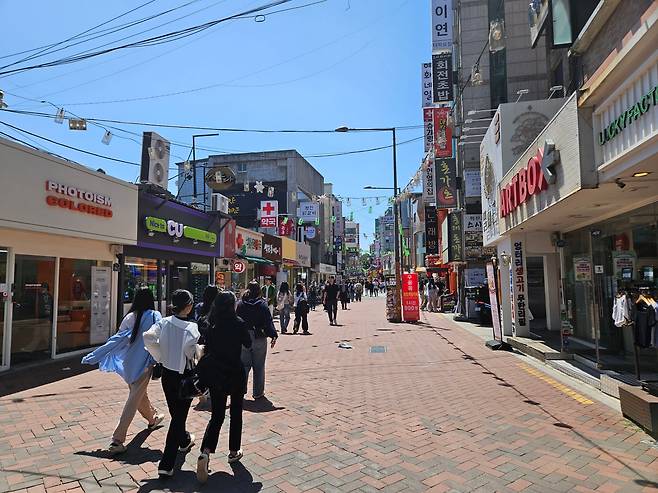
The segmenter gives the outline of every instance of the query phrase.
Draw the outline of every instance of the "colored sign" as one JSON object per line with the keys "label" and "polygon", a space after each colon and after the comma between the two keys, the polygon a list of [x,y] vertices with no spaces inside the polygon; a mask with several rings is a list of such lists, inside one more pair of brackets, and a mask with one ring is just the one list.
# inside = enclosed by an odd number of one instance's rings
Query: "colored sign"
{"label": "colored sign", "polygon": [[439,159],[435,160],[435,169],[437,184],[437,208],[451,208],[456,207],[457,203],[456,172],[456,163],[454,158],[448,159]]}
{"label": "colored sign", "polygon": [[432,0],[432,11],[431,15],[432,27],[432,51],[444,49],[452,49],[453,41],[453,0]]}
{"label": "colored sign", "polygon": [[145,226],[149,233],[166,233],[170,236],[177,238],[185,237],[196,242],[200,241],[214,245],[217,241],[217,235],[216,233],[185,225],[173,220],[166,220],[148,215],[145,219]]}
{"label": "colored sign", "polygon": [[434,114],[435,108],[425,107],[427,108],[423,108],[424,135],[424,152],[428,152],[433,149],[435,133],[434,128]]}
{"label": "colored sign", "polygon": [[453,84],[452,61],[452,52],[442,52],[432,54],[433,88],[433,103],[450,103],[453,99]]}
{"label": "colored sign", "polygon": [[498,305],[497,284],[496,273],[492,262],[486,264],[487,279],[493,326],[493,335],[494,339],[502,341],[503,340],[499,306]]}
{"label": "colored sign", "polygon": [[46,190],[50,195],[46,195],[46,203],[50,206],[102,217],[109,218],[113,217],[112,202],[110,198],[106,196],[92,192],[86,191],[73,186],[59,183],[51,180],[46,180]]}
{"label": "colored sign", "polygon": [[441,108],[435,108],[434,113],[434,152],[436,158],[448,158],[452,157],[452,131],[448,124],[448,116],[450,113],[450,108],[445,107]]}
{"label": "colored sign", "polygon": [[427,63],[422,63],[421,72],[422,89],[421,87],[422,98],[421,107],[424,108],[433,106],[432,79],[432,66],[431,62]]}
{"label": "colored sign", "polygon": [[315,227],[313,226],[308,226],[306,229],[306,237],[309,239],[313,239],[316,237],[317,231]]}
{"label": "colored sign", "polygon": [[510,280],[512,296],[510,298],[512,306],[511,308],[512,318],[512,328],[514,336],[526,334],[528,325],[527,314],[527,294],[526,267],[524,249],[522,241],[515,241],[514,246],[513,258],[510,268]]}
{"label": "colored sign", "polygon": [[216,271],[215,274],[215,284],[219,289],[224,290],[226,289],[226,277],[224,272],[220,271]]}
{"label": "colored sign", "polygon": [[435,255],[439,254],[439,246],[438,223],[437,212],[435,206],[425,206],[425,239],[426,255]]}
{"label": "colored sign", "polygon": [[261,201],[260,208],[260,223],[261,227],[268,228],[277,228],[278,210],[278,201],[274,200],[269,201]]}
{"label": "colored sign", "polygon": [[586,256],[574,256],[573,260],[574,266],[574,273],[576,282],[586,282],[592,280],[592,263],[590,257]]}
{"label": "colored sign", "polygon": [[402,301],[403,317],[406,322],[416,321],[420,321],[420,312],[418,286],[418,276],[415,272],[408,274],[402,274]]}
{"label": "colored sign", "polygon": [[424,167],[422,175],[423,193],[423,203],[428,204],[434,204],[436,201],[436,191],[435,168],[435,164],[434,160],[428,159]]}
{"label": "colored sign", "polygon": [[239,274],[245,272],[246,268],[246,263],[241,260],[238,259],[234,259],[232,263],[232,271]]}
{"label": "colored sign", "polygon": [[543,171],[543,164],[544,152],[540,147],[535,155],[528,162],[527,167],[522,169],[512,177],[511,181],[500,190],[501,216],[505,217],[511,213],[521,205],[529,200],[531,196],[535,195],[548,188],[548,183],[545,175]]}
{"label": "colored sign", "polygon": [[281,262],[282,258],[282,241],[279,237],[267,234],[264,234],[263,237],[262,245],[263,258],[276,262]]}
{"label": "colored sign", "polygon": [[256,257],[262,257],[262,234],[243,228],[237,228],[236,233],[236,252],[240,254]]}
{"label": "colored sign", "polygon": [[616,118],[598,134],[598,144],[604,145],[622,133],[623,130],[629,125],[649,111],[650,106],[658,106],[658,85],[656,85],[638,101],[623,112],[620,116]]}

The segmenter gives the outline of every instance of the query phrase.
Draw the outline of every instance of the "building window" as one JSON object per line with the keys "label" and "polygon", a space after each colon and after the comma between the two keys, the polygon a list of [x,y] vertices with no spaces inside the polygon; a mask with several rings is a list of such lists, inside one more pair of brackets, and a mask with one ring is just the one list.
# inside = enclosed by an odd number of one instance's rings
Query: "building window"
{"label": "building window", "polygon": [[247,167],[246,163],[238,163],[237,167],[237,171],[240,173],[246,173],[247,171]]}

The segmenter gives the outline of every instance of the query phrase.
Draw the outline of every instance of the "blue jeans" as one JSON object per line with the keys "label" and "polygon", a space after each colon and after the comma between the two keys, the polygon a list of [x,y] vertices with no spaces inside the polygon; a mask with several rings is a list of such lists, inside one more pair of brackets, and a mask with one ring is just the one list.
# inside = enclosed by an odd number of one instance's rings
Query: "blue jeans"
{"label": "blue jeans", "polygon": [[291,319],[291,314],[290,316],[291,311],[290,307],[291,306],[286,304],[280,312],[279,312],[281,328],[281,332],[284,333],[286,332]]}
{"label": "blue jeans", "polygon": [[252,347],[248,349],[243,347],[241,359],[248,379],[250,371],[253,367],[253,397],[259,397],[264,394],[265,382],[265,364],[267,352],[268,340],[266,337],[260,338],[255,338],[254,333],[251,329],[249,332],[252,340]]}

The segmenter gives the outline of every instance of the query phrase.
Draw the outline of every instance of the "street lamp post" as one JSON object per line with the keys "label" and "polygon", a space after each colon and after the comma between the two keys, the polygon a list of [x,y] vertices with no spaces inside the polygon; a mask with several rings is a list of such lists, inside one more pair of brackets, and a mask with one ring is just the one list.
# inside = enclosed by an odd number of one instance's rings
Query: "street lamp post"
{"label": "street lamp post", "polygon": [[[197,202],[197,177],[196,170],[197,166],[196,159],[195,146],[195,142],[196,138],[201,137],[205,137],[218,136],[220,133],[210,133],[206,134],[197,134],[192,136],[192,148],[193,170],[193,193],[195,205]],[[204,172],[203,187],[203,204],[204,212],[206,209],[206,189],[205,174],[206,166],[203,167]]]}
{"label": "street lamp post", "polygon": [[393,318],[389,321],[398,322],[402,322],[401,297],[401,277],[402,279],[400,248],[399,228],[400,221],[399,217],[398,192],[396,143],[396,130],[394,127],[390,128],[352,128],[343,126],[335,129],[335,131],[343,133],[350,132],[392,132],[393,166],[393,179],[394,201],[393,205],[394,221],[394,251],[395,273],[396,289],[394,299],[395,304]]}

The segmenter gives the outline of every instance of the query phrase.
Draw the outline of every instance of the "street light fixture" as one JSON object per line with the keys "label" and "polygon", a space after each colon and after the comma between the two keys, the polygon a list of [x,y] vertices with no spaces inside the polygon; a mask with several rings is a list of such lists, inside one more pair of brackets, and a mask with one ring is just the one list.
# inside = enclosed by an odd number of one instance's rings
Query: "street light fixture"
{"label": "street light fixture", "polygon": [[392,136],[393,162],[393,189],[395,199],[393,203],[394,221],[394,242],[395,274],[396,288],[394,299],[395,304],[392,322],[402,322],[401,297],[401,278],[402,274],[401,269],[399,226],[399,207],[396,199],[398,195],[397,166],[396,141],[396,131],[395,127],[385,128],[351,128],[346,126],[342,126],[335,129],[335,131],[340,133],[355,132],[391,132]]}
{"label": "street light fixture", "polygon": [[494,113],[498,110],[496,109],[484,109],[482,110],[469,110],[467,114],[468,116],[472,116],[477,114],[478,113],[485,113],[483,112],[490,113]]}
{"label": "street light fixture", "polygon": [[395,190],[391,187],[386,187],[368,186],[364,186],[363,188],[367,190]]}

